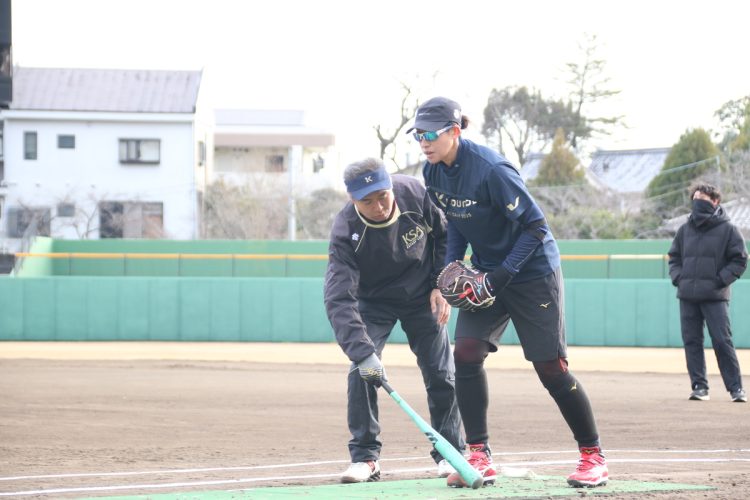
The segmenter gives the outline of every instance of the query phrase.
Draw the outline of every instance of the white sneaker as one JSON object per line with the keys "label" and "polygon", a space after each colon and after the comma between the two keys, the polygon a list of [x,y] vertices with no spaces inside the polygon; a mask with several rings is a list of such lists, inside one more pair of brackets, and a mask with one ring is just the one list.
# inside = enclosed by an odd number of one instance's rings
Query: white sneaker
{"label": "white sneaker", "polygon": [[457,471],[455,469],[447,460],[443,459],[437,464],[438,473],[438,477],[443,478],[447,477],[453,473]]}
{"label": "white sneaker", "polygon": [[374,481],[378,481],[380,478],[380,467],[378,461],[367,461],[365,462],[361,462],[351,463],[347,470],[341,475],[341,483],[353,483]]}

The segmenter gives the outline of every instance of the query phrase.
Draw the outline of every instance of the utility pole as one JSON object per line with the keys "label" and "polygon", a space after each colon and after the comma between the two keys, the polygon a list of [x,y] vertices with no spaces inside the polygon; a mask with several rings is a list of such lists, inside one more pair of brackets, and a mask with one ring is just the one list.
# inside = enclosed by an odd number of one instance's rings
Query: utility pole
{"label": "utility pole", "polygon": [[295,172],[299,166],[301,171],[302,155],[302,146],[298,145],[289,147],[289,173],[288,177],[289,181],[288,204],[288,238],[291,242],[296,240],[296,212],[294,192],[295,180]]}

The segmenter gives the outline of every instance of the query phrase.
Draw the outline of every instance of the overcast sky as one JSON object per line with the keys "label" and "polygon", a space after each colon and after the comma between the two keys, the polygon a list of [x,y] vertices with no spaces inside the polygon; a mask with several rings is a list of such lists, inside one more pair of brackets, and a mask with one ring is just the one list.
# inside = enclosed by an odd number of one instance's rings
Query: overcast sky
{"label": "overcast sky", "polygon": [[565,97],[565,62],[581,61],[578,45],[585,33],[597,35],[612,87],[623,91],[604,111],[624,115],[629,127],[596,144],[605,150],[671,146],[688,127],[715,128],[714,111],[727,101],[750,94],[750,65],[748,61],[750,2],[742,0],[624,1],[566,1],[434,0],[411,2],[396,0],[363,1],[295,0],[12,0],[14,64],[23,66],[167,69],[204,69],[204,88],[216,107],[305,109],[309,124],[335,131],[343,163],[378,153],[372,125],[392,123],[398,116],[400,80],[416,87],[422,101],[434,95],[446,95],[460,102],[475,124],[469,135],[476,137],[490,89],[514,85],[536,87],[547,97]]}

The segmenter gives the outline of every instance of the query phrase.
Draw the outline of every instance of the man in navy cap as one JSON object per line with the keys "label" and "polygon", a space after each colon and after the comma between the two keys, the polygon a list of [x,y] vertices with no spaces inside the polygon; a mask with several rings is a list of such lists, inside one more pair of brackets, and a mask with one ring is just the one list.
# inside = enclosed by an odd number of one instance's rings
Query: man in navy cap
{"label": "man in navy cap", "polygon": [[[427,393],[432,426],[458,450],[462,450],[461,421],[455,397],[454,363],[446,327],[451,309],[435,287],[436,278],[443,266],[446,249],[446,222],[442,213],[432,202],[423,185],[415,178],[389,174],[380,160],[372,158],[350,164],[344,171],[344,179],[351,201],[336,215],[330,236],[329,259],[324,288],[325,306],[338,343],[352,363],[348,376],[348,424],[352,437],[348,444],[352,462],[340,479],[346,483],[373,481],[380,478],[379,457],[382,445],[379,436],[377,389],[387,377],[380,358],[384,347],[397,319],[401,324],[422,373]],[[445,478],[454,470],[434,448],[430,454],[438,465],[438,475]]]}

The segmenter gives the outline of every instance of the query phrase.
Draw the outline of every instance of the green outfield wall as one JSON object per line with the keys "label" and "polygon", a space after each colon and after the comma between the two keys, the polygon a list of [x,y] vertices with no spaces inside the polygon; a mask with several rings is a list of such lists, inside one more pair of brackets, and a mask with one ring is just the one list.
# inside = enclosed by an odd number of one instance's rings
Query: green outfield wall
{"label": "green outfield wall", "polygon": [[[313,342],[329,342],[334,340],[323,306],[323,278],[232,278],[106,277],[74,276],[72,277],[0,278],[0,340],[59,341],[111,340]],[[675,347],[682,346],[679,325],[679,309],[674,288],[667,279],[566,279],[566,310],[569,345]],[[734,284],[731,311],[735,343],[738,348],[750,348],[750,283],[742,279]],[[503,339],[504,343],[518,343],[512,326]],[[405,343],[405,335],[398,327],[391,340]],[[450,325],[455,323],[455,310]]]}
{"label": "green outfield wall", "polygon": [[[59,276],[109,276],[218,277],[322,277],[327,263],[327,241],[294,241],[196,240],[192,241],[158,240],[54,240],[47,238],[37,238],[28,254],[18,257],[16,275],[24,277]],[[561,240],[559,244],[562,256],[563,272],[567,278],[631,279],[638,278],[650,279],[665,278],[668,274],[666,255],[670,244],[670,240]]]}

